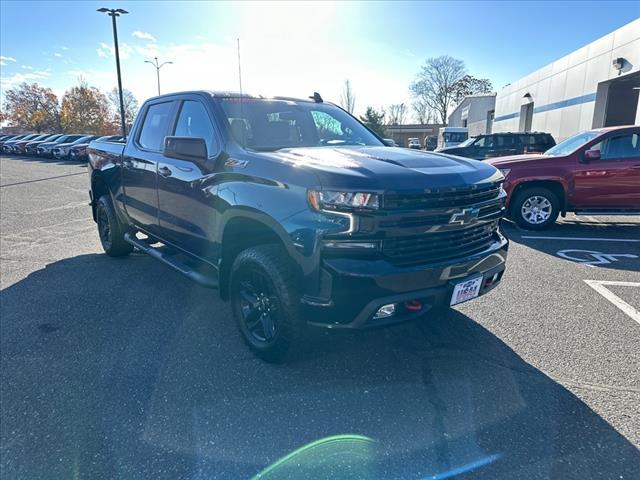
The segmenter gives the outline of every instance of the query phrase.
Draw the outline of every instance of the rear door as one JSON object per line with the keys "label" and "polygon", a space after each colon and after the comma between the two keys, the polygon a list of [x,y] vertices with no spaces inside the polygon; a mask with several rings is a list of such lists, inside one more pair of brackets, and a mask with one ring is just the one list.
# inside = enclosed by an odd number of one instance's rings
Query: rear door
{"label": "rear door", "polygon": [[205,161],[195,161],[163,157],[158,162],[158,185],[159,221],[162,237],[197,255],[208,256],[216,219],[212,204],[213,200],[201,186],[200,180],[214,171],[216,158],[219,154],[221,145],[214,126],[212,113],[198,95],[186,97],[180,103],[175,123],[171,131],[171,136],[203,138],[205,141],[209,158]]}
{"label": "rear door", "polygon": [[578,170],[574,178],[575,186],[575,200],[576,206],[584,208],[640,208],[640,129],[618,133],[614,132],[599,142],[591,145],[588,149],[600,151],[600,159],[578,164]]}
{"label": "rear door", "polygon": [[132,222],[151,233],[157,233],[158,225],[157,165],[163,158],[162,152],[164,144],[164,139],[168,134],[175,110],[176,102],[172,100],[160,99],[155,102],[147,104],[143,112],[140,126],[134,133],[135,137],[128,143],[123,156],[122,171],[123,189],[125,196],[125,209]]}

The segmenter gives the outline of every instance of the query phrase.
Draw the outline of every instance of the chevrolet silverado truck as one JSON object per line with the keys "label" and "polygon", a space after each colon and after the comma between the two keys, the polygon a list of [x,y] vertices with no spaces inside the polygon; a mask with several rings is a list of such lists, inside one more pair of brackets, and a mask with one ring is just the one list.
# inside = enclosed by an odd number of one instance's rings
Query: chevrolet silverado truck
{"label": "chevrolet silverado truck", "polygon": [[499,230],[506,195],[502,189],[503,175],[496,167],[473,160],[386,146],[382,139],[341,108],[323,101],[317,93],[308,100],[258,97],[231,93],[196,91],[155,97],[144,103],[125,142],[93,141],[88,148],[91,207],[103,249],[109,256],[126,256],[135,248],[157,259],[205,287],[218,289],[222,299],[230,301],[233,315],[244,340],[255,353],[267,361],[281,361],[299,348],[309,326],[355,329],[380,326],[417,319],[436,307],[448,307],[484,294],[501,282],[509,243]]}
{"label": "chevrolet silverado truck", "polygon": [[486,162],[500,169],[506,177],[504,188],[508,195],[507,202],[507,214],[522,228],[533,230],[542,230],[552,225],[559,215],[565,216],[567,212],[588,215],[640,215],[640,126],[625,126],[590,130],[569,138],[540,155],[520,155],[491,159]]}

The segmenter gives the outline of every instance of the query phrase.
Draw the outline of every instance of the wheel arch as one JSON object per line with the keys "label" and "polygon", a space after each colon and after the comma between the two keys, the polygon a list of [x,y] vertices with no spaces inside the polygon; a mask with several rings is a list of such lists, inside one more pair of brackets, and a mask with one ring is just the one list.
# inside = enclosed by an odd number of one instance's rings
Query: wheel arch
{"label": "wheel arch", "polygon": [[559,201],[560,201],[561,213],[565,213],[567,206],[567,188],[563,181],[556,179],[538,179],[534,180],[527,180],[519,183],[513,188],[509,205],[509,209],[511,209],[514,202],[513,201],[521,191],[531,188],[546,188],[553,192],[557,196]]}

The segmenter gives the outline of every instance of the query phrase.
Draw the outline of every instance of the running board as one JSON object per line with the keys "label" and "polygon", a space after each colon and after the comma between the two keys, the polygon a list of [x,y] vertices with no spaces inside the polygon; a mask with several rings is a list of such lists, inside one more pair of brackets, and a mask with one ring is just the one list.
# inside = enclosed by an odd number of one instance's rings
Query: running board
{"label": "running board", "polygon": [[190,266],[169,254],[151,246],[147,241],[139,239],[133,234],[127,232],[124,236],[125,241],[152,257],[162,262],[176,270],[198,284],[206,288],[216,289],[220,287],[218,280],[210,277],[202,273],[195,270]]}

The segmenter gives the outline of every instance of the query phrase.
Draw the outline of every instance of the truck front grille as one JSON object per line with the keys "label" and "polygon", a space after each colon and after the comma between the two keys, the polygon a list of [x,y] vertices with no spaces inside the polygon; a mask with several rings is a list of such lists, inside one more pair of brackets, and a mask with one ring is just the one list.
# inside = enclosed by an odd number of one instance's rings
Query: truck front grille
{"label": "truck front grille", "polygon": [[494,240],[494,235],[498,227],[497,220],[462,229],[451,230],[423,235],[389,238],[382,241],[382,254],[396,265],[406,265],[445,261],[475,254],[485,250]]}
{"label": "truck front grille", "polygon": [[468,206],[485,201],[497,198],[500,192],[500,183],[488,183],[490,184],[468,186],[456,188],[436,189],[431,189],[423,193],[415,194],[389,194],[383,196],[383,210],[417,210],[433,208],[461,207]]}

